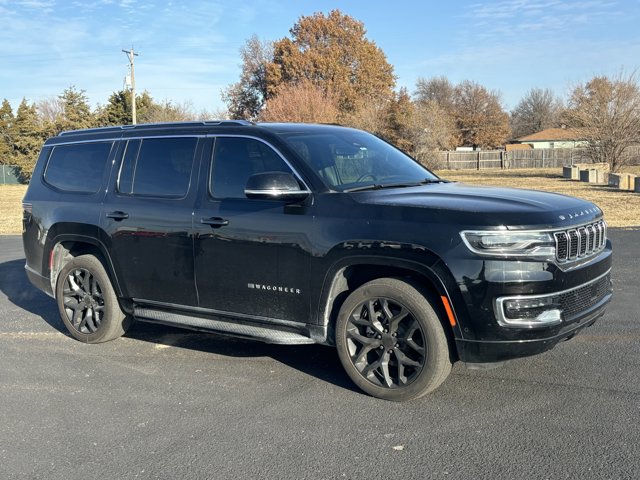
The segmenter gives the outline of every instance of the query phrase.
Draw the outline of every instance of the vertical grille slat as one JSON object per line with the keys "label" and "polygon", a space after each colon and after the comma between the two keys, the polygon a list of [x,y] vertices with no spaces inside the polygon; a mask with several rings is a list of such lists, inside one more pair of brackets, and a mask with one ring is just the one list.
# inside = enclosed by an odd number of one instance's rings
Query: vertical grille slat
{"label": "vertical grille slat", "polygon": [[579,236],[576,230],[568,230],[569,246],[569,259],[571,260],[577,258],[578,254],[579,244]]}
{"label": "vertical grille slat", "polygon": [[555,232],[556,244],[556,256],[559,261],[566,261],[568,258],[568,236],[566,232]]}
{"label": "vertical grille slat", "polygon": [[587,232],[585,227],[582,227],[577,230],[579,238],[578,256],[585,256],[587,252],[587,248],[588,240]]}
{"label": "vertical grille slat", "polygon": [[587,253],[591,253],[594,251],[595,247],[595,230],[593,226],[594,225],[588,225],[586,228],[587,234],[588,236]]}
{"label": "vertical grille slat", "polygon": [[556,243],[556,260],[561,263],[593,255],[603,249],[606,244],[606,224],[602,220],[595,223],[564,231],[553,232]]}

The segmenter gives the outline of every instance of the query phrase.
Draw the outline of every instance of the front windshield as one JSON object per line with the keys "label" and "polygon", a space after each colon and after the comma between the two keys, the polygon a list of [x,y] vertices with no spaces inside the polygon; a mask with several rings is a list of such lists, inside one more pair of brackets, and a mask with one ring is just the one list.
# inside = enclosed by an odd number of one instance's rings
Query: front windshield
{"label": "front windshield", "polygon": [[362,131],[345,129],[341,131],[337,129],[325,132],[303,132],[287,133],[280,135],[288,144],[326,183],[330,188],[340,191],[355,190],[369,186],[388,186],[419,183],[438,179],[435,175],[393,146],[370,134]]}

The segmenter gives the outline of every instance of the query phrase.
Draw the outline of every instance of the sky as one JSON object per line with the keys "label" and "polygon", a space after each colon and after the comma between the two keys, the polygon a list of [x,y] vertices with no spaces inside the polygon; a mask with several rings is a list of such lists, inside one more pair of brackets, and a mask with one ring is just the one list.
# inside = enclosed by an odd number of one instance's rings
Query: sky
{"label": "sky", "polygon": [[368,38],[381,48],[394,68],[398,88],[405,87],[413,94],[418,79],[446,75],[454,84],[468,79],[500,93],[504,109],[511,110],[531,88],[549,88],[565,99],[572,87],[597,75],[631,74],[640,67],[640,0],[452,0],[362,1],[255,0],[171,1],[153,0],[0,0],[0,99],[7,98],[15,110],[23,97],[32,102],[53,98],[72,85],[86,93],[92,107],[106,103],[111,93],[122,89],[130,65],[123,49],[135,48],[136,90],[146,90],[156,100],[190,105],[194,110],[218,113],[224,109],[220,91],[239,79],[241,59],[238,51],[254,33],[262,40],[276,40],[289,36],[289,30],[301,16],[338,9],[364,23]]}

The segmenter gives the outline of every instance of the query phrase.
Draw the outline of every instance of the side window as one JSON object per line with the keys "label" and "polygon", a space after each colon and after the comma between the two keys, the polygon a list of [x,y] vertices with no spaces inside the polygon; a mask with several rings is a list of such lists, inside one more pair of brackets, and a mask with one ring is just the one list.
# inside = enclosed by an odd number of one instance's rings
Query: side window
{"label": "side window", "polygon": [[149,196],[177,198],[185,196],[189,189],[191,174],[197,141],[197,138],[162,138],[159,139],[131,140],[127,142],[118,180],[118,192],[127,194]]}
{"label": "side window", "polygon": [[113,142],[95,142],[70,145],[55,146],[49,158],[44,175],[45,182],[52,186],[65,191],[84,193],[96,193],[101,187],[103,177]]}
{"label": "side window", "polygon": [[211,195],[216,198],[245,198],[244,190],[250,176],[257,173],[277,171],[282,172],[292,172],[288,166],[276,152],[267,145],[255,139],[228,137],[218,137],[216,141],[213,154],[213,163],[209,186]]}

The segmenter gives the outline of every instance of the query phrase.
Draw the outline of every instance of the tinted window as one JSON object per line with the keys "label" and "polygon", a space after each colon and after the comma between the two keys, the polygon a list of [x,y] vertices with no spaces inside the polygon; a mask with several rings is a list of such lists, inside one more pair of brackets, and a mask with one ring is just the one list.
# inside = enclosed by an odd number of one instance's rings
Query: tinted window
{"label": "tinted window", "polygon": [[197,138],[163,138],[128,141],[126,146],[118,182],[118,191],[122,193],[150,196],[179,198],[185,196],[188,192]]}
{"label": "tinted window", "polygon": [[133,182],[133,173],[140,147],[141,140],[129,140],[126,145],[123,160],[118,179],[118,191],[124,193],[130,194],[132,192]]}
{"label": "tinted window", "polygon": [[45,170],[44,178],[47,183],[61,190],[86,193],[96,193],[101,187],[103,176],[113,142],[98,142],[72,145],[63,145],[54,147]]}
{"label": "tinted window", "polygon": [[320,133],[304,133],[282,134],[282,136],[298,155],[330,186],[338,190],[346,190],[363,186],[421,182],[427,179],[438,178],[404,153],[379,138],[365,132],[344,129]]}
{"label": "tinted window", "polygon": [[282,172],[292,172],[288,166],[276,152],[267,145],[257,140],[245,138],[217,138],[213,155],[213,166],[210,184],[210,191],[213,196],[219,198],[246,198],[244,192],[249,177],[254,174],[273,171]]}

